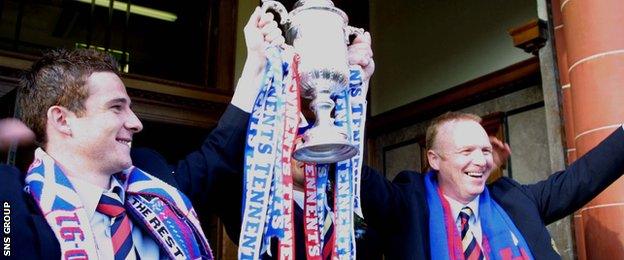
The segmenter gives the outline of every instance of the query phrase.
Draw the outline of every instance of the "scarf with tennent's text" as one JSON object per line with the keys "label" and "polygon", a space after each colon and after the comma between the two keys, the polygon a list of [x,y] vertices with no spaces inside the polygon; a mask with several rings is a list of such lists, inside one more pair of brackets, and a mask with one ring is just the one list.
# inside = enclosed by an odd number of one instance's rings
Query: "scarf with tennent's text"
{"label": "scarf with tennent's text", "polygon": [[[482,232],[482,248],[486,259],[501,260],[529,260],[533,259],[529,248],[522,235],[504,210],[491,198],[487,186],[479,197],[479,218],[481,222]],[[464,256],[461,237],[453,219],[449,202],[443,196],[438,184],[436,171],[431,170],[426,174],[425,179],[427,204],[429,209],[429,231],[431,259],[438,260],[463,260]]]}
{"label": "scarf with tennent's text", "polygon": [[[143,230],[149,233],[161,250],[171,259],[213,259],[212,253],[207,240],[201,228],[195,211],[190,201],[183,193],[166,183],[133,166],[115,175],[122,185],[125,191],[125,199],[124,206],[135,226],[141,226]],[[28,171],[26,178],[26,188],[38,205],[59,242],[63,259],[97,259],[96,245],[88,216],[80,197],[65,174],[56,162],[39,147],[35,152],[35,158]]]}
{"label": "scarf with tennent's text", "polygon": [[[270,253],[271,237],[278,237],[278,259],[294,259],[294,239],[293,182],[291,170],[291,158],[300,120],[300,80],[297,69],[299,56],[291,49],[274,46],[267,49],[267,65],[259,94],[252,110],[248,127],[245,151],[245,166],[242,223],[238,255],[238,259],[259,259],[262,254]],[[352,143],[359,147],[360,152],[353,158],[337,163],[334,193],[334,206],[328,206],[325,194],[329,165],[306,165],[304,238],[306,245],[306,255],[308,259],[321,259],[324,243],[331,241],[333,259],[355,259],[355,237],[353,227],[353,215],[355,211],[361,215],[359,200],[359,189],[364,129],[366,110],[366,101],[361,88],[362,82],[362,69],[352,67],[349,87],[344,92],[334,96],[336,106],[334,112],[335,124],[348,135]],[[331,218],[335,228],[334,237],[325,240],[322,235],[326,216]],[[327,210],[332,210],[334,214],[325,214]]]}

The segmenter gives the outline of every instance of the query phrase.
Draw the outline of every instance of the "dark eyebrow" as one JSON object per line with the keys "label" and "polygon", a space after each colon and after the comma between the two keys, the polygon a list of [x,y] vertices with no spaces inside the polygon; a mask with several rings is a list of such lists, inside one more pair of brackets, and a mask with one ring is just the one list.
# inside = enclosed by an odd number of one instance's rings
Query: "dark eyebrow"
{"label": "dark eyebrow", "polygon": [[124,98],[115,98],[117,99],[113,99],[107,102],[106,103],[107,107],[108,106],[119,103],[124,104],[131,102],[128,99]]}

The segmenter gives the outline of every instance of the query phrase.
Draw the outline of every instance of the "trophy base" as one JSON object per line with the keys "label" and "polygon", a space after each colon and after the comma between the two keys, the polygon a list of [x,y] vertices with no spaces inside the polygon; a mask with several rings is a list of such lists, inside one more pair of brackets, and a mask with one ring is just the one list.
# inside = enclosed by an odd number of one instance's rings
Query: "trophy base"
{"label": "trophy base", "polygon": [[337,132],[334,136],[328,136],[326,131],[322,138],[314,137],[311,133],[315,132],[314,129],[309,129],[305,134],[304,138],[305,142],[296,149],[293,155],[296,160],[304,162],[319,163],[333,163],[348,159],[354,156],[358,153],[358,149],[348,141],[346,135]]}

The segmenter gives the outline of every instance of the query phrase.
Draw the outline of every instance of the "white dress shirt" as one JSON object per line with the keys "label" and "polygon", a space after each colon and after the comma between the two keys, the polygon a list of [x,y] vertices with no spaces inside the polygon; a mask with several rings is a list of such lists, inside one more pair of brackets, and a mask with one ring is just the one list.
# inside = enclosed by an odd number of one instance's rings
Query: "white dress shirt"
{"label": "white dress shirt", "polygon": [[450,204],[452,217],[454,218],[457,230],[461,233],[461,219],[458,217],[462,209],[467,206],[473,211],[473,215],[469,219],[469,230],[472,231],[475,238],[480,247],[482,248],[482,234],[481,223],[479,217],[479,195],[469,203],[465,205],[445,195],[444,196]]}
{"label": "white dress shirt", "polygon": [[[452,215],[455,219],[455,223],[458,230],[461,234],[461,221],[459,215],[462,209],[467,206],[473,211],[473,216],[470,217],[469,222],[470,227],[469,228],[472,232],[480,247],[483,249],[482,244],[482,235],[483,233],[479,216],[479,196],[478,196],[466,205],[463,204],[445,195],[444,195],[451,207],[451,211]],[[518,245],[518,240],[511,230],[509,232],[512,239],[514,245]]]}
{"label": "white dress shirt", "polygon": [[[124,202],[125,197],[125,193],[121,184],[115,178],[111,178],[111,186],[108,191],[90,183],[76,178],[68,177],[74,188],[81,199],[90,221],[90,225],[93,232],[99,259],[114,259],[114,252],[111,237],[111,218],[101,213],[96,211],[100,198],[104,192],[112,192],[115,187],[121,192],[117,193]],[[160,259],[160,250],[158,245],[150,236],[139,228],[135,228],[131,220],[130,224],[132,232],[133,243],[141,259]],[[137,256],[131,251],[126,259],[135,260]],[[164,255],[162,259],[167,259]]]}
{"label": "white dress shirt", "polygon": [[297,206],[298,205],[302,210],[305,204],[304,199],[305,201],[305,195],[303,191],[301,191],[293,189],[293,199]]}

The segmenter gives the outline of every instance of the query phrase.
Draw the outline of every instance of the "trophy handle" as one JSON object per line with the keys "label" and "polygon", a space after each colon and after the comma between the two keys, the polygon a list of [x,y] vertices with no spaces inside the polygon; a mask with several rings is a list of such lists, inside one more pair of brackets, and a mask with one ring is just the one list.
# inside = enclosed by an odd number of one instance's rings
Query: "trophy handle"
{"label": "trophy handle", "polygon": [[365,31],[364,29],[351,26],[346,26],[345,31],[345,37],[346,45],[350,45],[349,38],[352,35],[359,36],[364,35]]}
{"label": "trophy handle", "polygon": [[[349,38],[351,35],[360,36],[364,35],[365,31],[364,29],[351,26],[346,26],[345,31],[345,40],[347,45],[350,45]],[[361,66],[359,65],[350,65],[359,69],[362,70]]]}
{"label": "trophy handle", "polygon": [[270,10],[275,11],[278,15],[280,18],[280,24],[283,25],[289,24],[291,19],[284,5],[277,1],[269,0],[263,0],[261,8],[263,13],[265,13]]}

